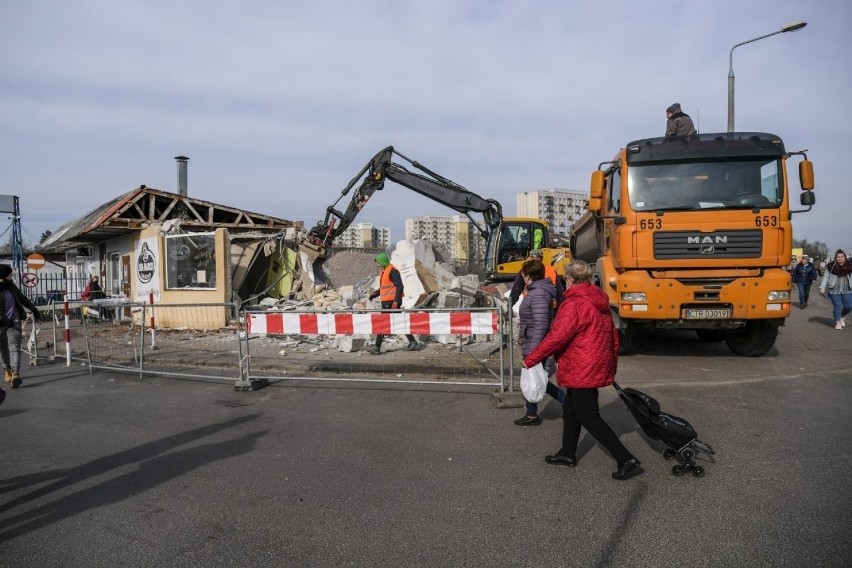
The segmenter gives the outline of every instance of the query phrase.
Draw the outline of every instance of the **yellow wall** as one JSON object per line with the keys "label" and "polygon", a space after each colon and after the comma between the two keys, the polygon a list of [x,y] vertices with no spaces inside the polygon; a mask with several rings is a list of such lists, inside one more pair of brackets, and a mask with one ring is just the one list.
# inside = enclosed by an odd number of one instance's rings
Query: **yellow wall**
{"label": "yellow wall", "polygon": [[[139,240],[151,237],[157,237],[159,251],[158,258],[160,299],[155,302],[155,326],[159,329],[166,328],[217,329],[228,325],[229,310],[225,306],[167,307],[174,304],[223,304],[230,301],[231,292],[230,269],[230,245],[228,231],[222,228],[214,230],[216,273],[216,288],[211,289],[173,290],[166,289],[165,237],[161,235],[159,226],[143,229],[136,237],[133,244],[134,250]],[[131,270],[134,274],[131,280],[131,297],[135,297],[137,282],[135,258],[131,262]],[[141,317],[137,312],[135,317]]]}

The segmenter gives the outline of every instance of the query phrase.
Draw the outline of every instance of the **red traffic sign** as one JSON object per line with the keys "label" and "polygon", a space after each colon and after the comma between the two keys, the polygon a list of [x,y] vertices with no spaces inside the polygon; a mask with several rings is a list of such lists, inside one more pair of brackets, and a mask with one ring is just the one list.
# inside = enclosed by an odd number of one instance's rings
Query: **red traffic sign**
{"label": "red traffic sign", "polygon": [[27,266],[29,269],[37,271],[45,266],[45,260],[43,256],[37,253],[32,253],[26,258]]}
{"label": "red traffic sign", "polygon": [[33,288],[37,286],[39,281],[38,276],[33,272],[27,272],[23,274],[21,279],[22,285],[29,288]]}

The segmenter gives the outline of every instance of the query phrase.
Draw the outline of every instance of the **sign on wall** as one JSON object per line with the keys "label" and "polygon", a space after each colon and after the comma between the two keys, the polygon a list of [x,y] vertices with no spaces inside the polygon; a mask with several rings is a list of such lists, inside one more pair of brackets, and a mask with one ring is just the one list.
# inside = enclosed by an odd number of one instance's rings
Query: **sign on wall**
{"label": "sign on wall", "polygon": [[136,279],[135,294],[135,300],[142,302],[148,301],[150,294],[153,293],[155,301],[160,299],[160,251],[157,237],[148,237],[137,242],[135,252],[135,275]]}

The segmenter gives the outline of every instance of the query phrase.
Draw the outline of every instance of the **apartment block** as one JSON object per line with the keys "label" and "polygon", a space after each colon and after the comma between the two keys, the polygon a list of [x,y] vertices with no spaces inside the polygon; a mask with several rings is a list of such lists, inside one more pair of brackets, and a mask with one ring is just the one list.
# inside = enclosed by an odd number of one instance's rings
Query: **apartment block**
{"label": "apartment block", "polygon": [[340,248],[357,248],[380,249],[389,249],[391,246],[391,232],[389,227],[375,227],[370,223],[358,223],[351,225],[335,239],[334,246]]}
{"label": "apartment block", "polygon": [[405,239],[411,241],[422,239],[428,239],[441,254],[446,262],[461,264],[476,261],[484,261],[486,242],[479,232],[466,216],[460,215],[451,216],[431,216],[408,218],[405,223]]}
{"label": "apartment block", "polygon": [[547,220],[552,231],[557,234],[568,235],[572,224],[587,210],[589,197],[588,193],[558,189],[548,189],[544,190],[536,190],[517,194],[517,217],[532,217]]}

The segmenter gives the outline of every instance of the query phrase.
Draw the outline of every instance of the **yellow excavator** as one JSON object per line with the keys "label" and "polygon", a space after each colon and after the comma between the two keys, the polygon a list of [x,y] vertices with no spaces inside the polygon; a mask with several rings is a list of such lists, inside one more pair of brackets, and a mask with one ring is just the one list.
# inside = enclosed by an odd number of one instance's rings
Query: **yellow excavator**
{"label": "yellow excavator", "polygon": [[[310,229],[306,237],[300,244],[300,250],[315,259],[322,260],[326,255],[326,249],[333,244],[334,239],[346,230],[376,191],[383,190],[386,179],[399,184],[465,215],[486,240],[485,271],[487,282],[513,280],[532,249],[542,249],[545,263],[551,263],[559,275],[564,274],[564,267],[570,257],[567,238],[551,234],[548,222],[537,218],[503,218],[501,204],[493,199],[486,199],[447,179],[396,151],[391,145],[377,153],[345,187],[337,201],[326,209],[326,217]],[[337,205],[357,185],[345,211],[338,210]],[[395,155],[423,173],[416,173],[393,161]],[[471,214],[482,214],[482,221],[475,220]]]}

